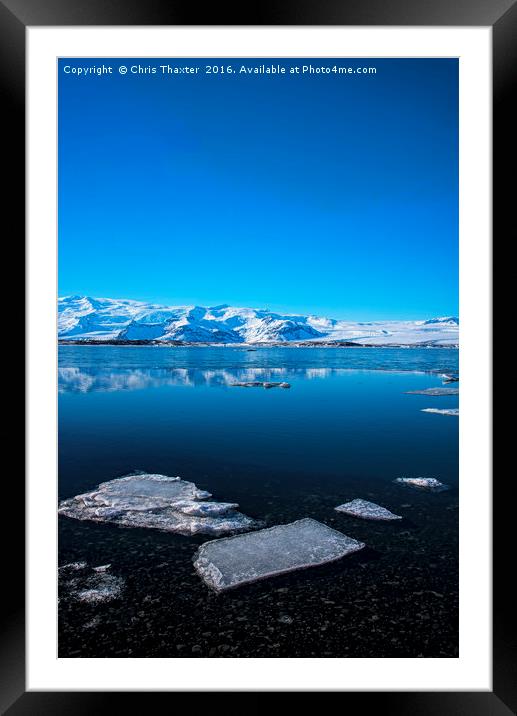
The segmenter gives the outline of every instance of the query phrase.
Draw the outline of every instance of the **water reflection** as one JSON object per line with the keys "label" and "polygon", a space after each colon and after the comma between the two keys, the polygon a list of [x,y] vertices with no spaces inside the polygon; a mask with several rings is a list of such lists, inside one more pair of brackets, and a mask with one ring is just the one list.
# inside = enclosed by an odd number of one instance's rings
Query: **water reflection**
{"label": "water reflection", "polygon": [[230,386],[237,382],[268,381],[279,381],[294,377],[312,380],[326,378],[335,373],[341,372],[341,369],[321,368],[256,368],[210,369],[169,368],[163,369],[103,369],[71,367],[59,367],[58,372],[58,384],[59,392],[85,393],[98,391],[105,392],[142,389],[167,385],[176,386],[202,386],[221,387]]}

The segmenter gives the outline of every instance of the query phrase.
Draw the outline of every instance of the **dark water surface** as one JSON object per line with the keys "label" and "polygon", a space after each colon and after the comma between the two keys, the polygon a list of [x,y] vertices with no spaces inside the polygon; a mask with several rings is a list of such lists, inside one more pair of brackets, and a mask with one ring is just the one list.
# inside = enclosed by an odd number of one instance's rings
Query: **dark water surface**
{"label": "dark water surface", "polygon": [[[92,566],[111,563],[111,572],[126,582],[121,598],[104,604],[76,603],[63,596],[60,603],[59,655],[82,657],[124,656],[261,657],[430,657],[457,656],[458,580],[458,418],[420,412],[425,407],[458,407],[458,396],[407,395],[405,391],[442,386],[441,372],[456,372],[459,358],[454,349],[290,348],[263,349],[78,346],[59,347],[59,498],[67,498],[136,469],[186,478],[212,493],[215,500],[237,502],[244,513],[264,520],[268,526],[310,516],[366,543],[367,548],[334,564],[264,581],[219,595],[210,592],[192,568],[192,556],[206,537],[186,537],[59,518],[59,564],[83,560]],[[406,518],[394,524],[364,521],[334,512],[334,506],[357,497],[375,501]],[[399,476],[434,476],[452,487],[444,493],[425,493],[392,484]],[[291,389],[231,388],[231,383],[245,380],[288,381]]]}

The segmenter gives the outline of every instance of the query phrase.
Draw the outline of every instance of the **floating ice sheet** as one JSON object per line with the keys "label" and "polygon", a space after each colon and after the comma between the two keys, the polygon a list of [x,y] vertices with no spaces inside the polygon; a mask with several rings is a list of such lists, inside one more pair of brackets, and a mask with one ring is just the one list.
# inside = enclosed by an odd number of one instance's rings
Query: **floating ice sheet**
{"label": "floating ice sheet", "polygon": [[285,382],[278,382],[250,381],[245,382],[236,382],[231,384],[232,387],[260,387],[268,389],[278,387],[286,389],[291,387],[289,383]]}
{"label": "floating ice sheet", "polygon": [[58,569],[60,596],[73,601],[90,603],[94,604],[104,602],[111,601],[120,597],[124,587],[124,580],[110,573],[110,565],[103,565],[96,567],[90,567],[84,562],[77,562],[64,565]]}
{"label": "floating ice sheet", "polygon": [[406,391],[407,394],[412,394],[430,396],[434,396],[438,397],[443,396],[459,395],[459,388],[451,388],[437,387],[435,388],[430,388],[419,390]]}
{"label": "floating ice sheet", "polygon": [[64,573],[82,570],[87,567],[87,562],[72,562],[58,567],[58,573]]}
{"label": "floating ice sheet", "polygon": [[459,409],[457,408],[446,409],[430,408],[422,409],[422,412],[432,413],[451,416],[459,416]]}
{"label": "floating ice sheet", "polygon": [[140,473],[113,480],[100,484],[96,490],[62,501],[59,506],[59,513],[75,519],[114,523],[122,526],[152,528],[184,535],[200,534],[217,535],[248,529],[254,525],[254,520],[237,511],[237,503],[204,502],[211,494],[198,488],[194,483],[185,481],[180,478],[146,473]]}
{"label": "floating ice sheet", "polygon": [[455,374],[443,374],[441,375],[443,383],[446,383],[459,382],[459,376]]}
{"label": "floating ice sheet", "polygon": [[448,486],[441,482],[435,478],[420,477],[412,478],[401,477],[394,480],[395,483],[429,491],[438,492],[449,489]]}
{"label": "floating ice sheet", "polygon": [[330,562],[362,549],[364,544],[310,518],[305,518],[289,524],[280,525],[241,535],[206,542],[199,548],[194,560],[194,567],[207,585],[218,592],[276,575]]}
{"label": "floating ice sheet", "polygon": [[340,505],[335,508],[336,511],[345,513],[353,516],[371,520],[387,521],[398,520],[402,519],[402,517],[395,514],[383,507],[371,502],[361,499],[355,499],[350,502]]}

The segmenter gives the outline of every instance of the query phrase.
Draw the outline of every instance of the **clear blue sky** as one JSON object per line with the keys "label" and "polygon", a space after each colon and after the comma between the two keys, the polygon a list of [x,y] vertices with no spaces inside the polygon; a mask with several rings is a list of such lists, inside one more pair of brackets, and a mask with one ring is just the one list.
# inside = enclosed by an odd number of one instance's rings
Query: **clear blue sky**
{"label": "clear blue sky", "polygon": [[[458,313],[458,64],[456,59],[378,60],[230,60],[236,70],[243,64],[376,66],[376,75],[205,75],[204,64],[228,64],[219,60],[59,60],[59,293],[152,300],[157,303],[213,305],[223,303],[354,319],[417,318]],[[118,67],[137,64],[203,67],[197,75],[120,75]],[[63,68],[103,64],[113,67],[112,75],[80,77],[65,73]]]}

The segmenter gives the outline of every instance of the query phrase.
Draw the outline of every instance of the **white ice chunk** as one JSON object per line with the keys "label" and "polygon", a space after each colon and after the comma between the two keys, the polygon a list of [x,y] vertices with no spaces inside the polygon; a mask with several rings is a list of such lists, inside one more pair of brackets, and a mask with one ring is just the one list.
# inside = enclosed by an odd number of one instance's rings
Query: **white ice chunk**
{"label": "white ice chunk", "polygon": [[128,527],[152,528],[184,535],[199,534],[217,535],[248,529],[255,525],[253,520],[235,509],[239,506],[234,503],[201,502],[212,495],[208,492],[199,490],[195,484],[179,478],[153,474],[140,473],[102,483],[96,490],[62,501],[59,506],[59,513],[71,518],[101,522],[109,522]]}
{"label": "white ice chunk", "polygon": [[441,374],[442,380],[443,383],[459,382],[459,378],[457,375],[453,374]]}
{"label": "white ice chunk", "polygon": [[422,409],[422,412],[432,413],[451,416],[459,416],[459,409],[457,408],[446,409],[430,408]]}
{"label": "white ice chunk", "polygon": [[252,381],[248,381],[246,382],[236,382],[231,384],[232,387],[260,387],[268,389],[276,387],[287,389],[291,387],[289,383],[285,382],[274,382]]}
{"label": "white ice chunk", "polygon": [[[124,587],[124,580],[109,573],[110,564],[90,568],[86,563],[82,562],[64,566],[59,568],[59,586],[60,594],[73,601],[92,603],[97,603],[111,601],[120,597]],[[81,565],[79,568],[73,565]]]}
{"label": "white ice chunk", "polygon": [[335,508],[336,511],[345,513],[353,516],[371,520],[389,521],[402,519],[402,517],[395,514],[383,507],[371,502],[361,499],[355,499],[350,502],[340,505]]}
{"label": "white ice chunk", "polygon": [[401,477],[394,480],[395,483],[430,491],[438,492],[449,489],[448,486],[441,482],[435,478],[420,477],[412,478]]}
{"label": "white ice chunk", "polygon": [[310,518],[305,518],[289,524],[275,526],[249,533],[207,542],[200,546],[194,561],[195,568],[207,585],[218,592],[280,574],[331,562],[363,548],[364,544]]}
{"label": "white ice chunk", "polygon": [[86,562],[73,562],[58,567],[59,572],[61,570],[65,572],[70,571],[79,571],[84,569],[88,566]]}
{"label": "white ice chunk", "polygon": [[111,601],[120,597],[123,589],[124,583],[121,578],[105,573],[100,573],[97,578],[91,577],[86,588],[72,592],[71,596],[78,601],[84,602],[95,603]]}
{"label": "white ice chunk", "polygon": [[459,388],[434,387],[436,388],[430,388],[419,390],[406,391],[408,394],[412,394],[430,396],[444,396],[459,395]]}
{"label": "white ice chunk", "polygon": [[184,501],[175,503],[175,509],[186,515],[192,515],[204,517],[226,515],[227,513],[235,511],[240,506],[236,503],[203,502],[197,501]]}
{"label": "white ice chunk", "polygon": [[235,512],[220,516],[209,516],[205,517],[193,515],[186,515],[172,507],[158,512],[128,512],[114,520],[107,520],[126,527],[151,528],[186,536],[196,534],[202,534],[217,536],[231,532],[241,531],[249,529],[255,525],[255,521],[240,512]]}

